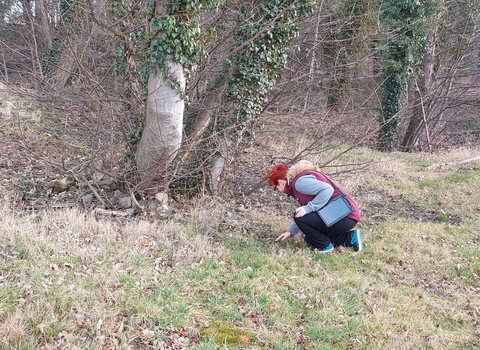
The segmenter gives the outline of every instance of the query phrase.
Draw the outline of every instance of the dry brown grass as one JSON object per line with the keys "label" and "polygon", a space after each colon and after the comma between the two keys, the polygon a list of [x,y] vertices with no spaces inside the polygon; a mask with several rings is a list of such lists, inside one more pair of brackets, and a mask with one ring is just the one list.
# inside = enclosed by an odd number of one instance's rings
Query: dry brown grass
{"label": "dry brown grass", "polygon": [[[232,196],[195,198],[185,206],[173,207],[177,212],[166,221],[144,212],[136,216],[95,218],[90,210],[77,209],[54,210],[45,205],[45,197],[35,198],[28,206],[21,199],[23,188],[52,178],[47,163],[40,163],[18,142],[4,143],[1,190],[3,195],[0,229],[0,347],[20,349],[209,349],[234,348],[240,343],[249,348],[286,349],[470,349],[479,347],[480,288],[479,233],[480,211],[479,160],[459,164],[480,154],[480,149],[458,148],[446,152],[408,154],[404,153],[383,154],[367,148],[357,148],[332,161],[324,170],[335,177],[357,199],[365,219],[360,225],[368,247],[359,255],[346,248],[339,248],[330,256],[315,255],[306,249],[301,237],[278,245],[273,239],[288,227],[291,213],[296,203],[266,186],[263,177],[271,163],[292,159],[312,142],[314,121],[299,128],[286,119],[264,126],[254,144],[235,164],[234,178],[228,187]],[[66,139],[50,139],[42,133],[36,139],[34,130],[50,119],[43,115],[16,114],[15,118],[2,120],[1,131],[5,139],[21,130],[39,146],[44,142],[60,160]],[[233,335],[239,328],[255,335],[224,346],[202,336],[207,326],[227,324]],[[345,147],[336,145],[307,154],[310,160],[322,164],[338,155]],[[72,201],[80,192],[58,194],[55,199],[65,202]],[[79,151],[82,143],[75,143],[68,151]],[[32,178],[17,178],[40,169]],[[47,126],[54,127],[59,123],[56,116]],[[72,159],[83,158],[80,151]],[[34,122],[21,124],[29,118]]]}
{"label": "dry brown grass", "polygon": [[[255,338],[245,338],[249,348],[413,349],[471,349],[479,346],[480,274],[479,247],[480,192],[475,185],[480,177],[478,161],[437,169],[433,164],[468,158],[476,154],[475,150],[462,150],[452,156],[399,154],[387,155],[361,149],[348,156],[358,161],[372,160],[372,165],[358,176],[340,175],[341,181],[355,196],[365,213],[365,221],[360,225],[368,247],[356,255],[348,248],[338,248],[331,256],[317,256],[306,249],[300,237],[278,245],[272,240],[289,225],[288,212],[294,204],[264,188],[252,202],[240,196],[237,202],[223,202],[217,198],[204,198],[182,216],[164,221],[130,218],[97,219],[86,210],[42,211],[18,214],[4,205],[0,227],[1,278],[0,321],[0,342],[4,348],[40,349],[63,348],[101,349],[188,348],[218,349],[223,347],[202,336],[204,327],[227,323],[233,335],[236,327],[249,331]],[[278,200],[278,208],[265,206]]]}

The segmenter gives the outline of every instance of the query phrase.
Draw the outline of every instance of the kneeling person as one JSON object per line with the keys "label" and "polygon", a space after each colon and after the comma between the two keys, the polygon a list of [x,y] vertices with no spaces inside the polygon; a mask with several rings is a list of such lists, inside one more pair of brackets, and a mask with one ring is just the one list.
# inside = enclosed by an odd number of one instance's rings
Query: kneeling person
{"label": "kneeling person", "polygon": [[[352,197],[335,182],[323,174],[319,170],[313,163],[304,160],[289,169],[282,164],[274,166],[268,174],[268,184],[277,190],[295,198],[301,206],[295,210],[294,221],[288,230],[279,236],[276,241],[283,241],[294,236],[300,231],[304,232],[306,244],[320,253],[332,252],[335,246],[342,246],[351,247],[358,252],[362,250],[364,246],[360,230],[354,228],[361,219],[360,209]],[[328,203],[329,199],[334,198],[340,194],[344,195],[353,209],[353,212],[328,228],[317,212]]]}

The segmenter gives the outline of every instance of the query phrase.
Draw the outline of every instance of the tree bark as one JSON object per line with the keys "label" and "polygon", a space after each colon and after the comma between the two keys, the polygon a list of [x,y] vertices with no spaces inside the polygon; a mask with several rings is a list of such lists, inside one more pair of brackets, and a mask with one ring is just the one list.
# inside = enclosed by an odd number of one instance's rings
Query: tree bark
{"label": "tree bark", "polygon": [[220,76],[217,80],[214,86],[211,91],[207,92],[201,104],[201,106],[198,110],[198,115],[195,122],[191,132],[188,136],[188,140],[191,146],[195,146],[197,142],[201,139],[201,137],[210,124],[211,120],[212,120],[211,115],[216,103],[218,103],[218,101],[224,92],[227,82],[224,76]]}
{"label": "tree bark", "polygon": [[176,155],[180,147],[182,140],[184,107],[185,103],[182,95],[185,89],[186,80],[182,66],[171,61],[168,62],[171,78],[178,83],[179,88],[174,88],[160,71],[150,74],[148,82],[148,93],[146,107],[146,113],[145,126],[139,143],[136,152],[136,164],[144,180],[162,174],[166,169],[169,163]]}
{"label": "tree bark", "polygon": [[76,64],[76,56],[78,52],[78,46],[77,40],[70,40],[75,38],[65,37],[66,42],[62,46],[59,63],[55,70],[53,80],[53,84],[55,88],[60,89],[64,88],[67,84],[69,79],[74,71]]}
{"label": "tree bark", "polygon": [[41,53],[44,53],[51,49],[52,42],[52,32],[48,18],[48,14],[47,9],[46,0],[35,0],[35,22],[37,42],[39,43]]}
{"label": "tree bark", "polygon": [[402,141],[402,149],[406,151],[412,151],[417,147],[423,130],[425,130],[426,141],[430,149],[430,140],[427,121],[430,110],[430,99],[429,97],[432,86],[433,77],[436,52],[435,49],[438,38],[438,27],[436,27],[428,34],[428,46],[422,58],[422,67],[423,75],[418,81],[413,91],[413,104],[412,113],[408,124],[407,129]]}
{"label": "tree bark", "polygon": [[62,90],[69,82],[69,80],[77,70],[82,60],[89,35],[88,30],[89,28],[87,14],[79,3],[71,3],[66,11],[61,13],[61,22],[57,31],[57,39],[59,43],[58,47],[53,54],[58,58],[57,62],[53,61],[51,70],[53,71],[52,76],[52,85],[55,89]]}

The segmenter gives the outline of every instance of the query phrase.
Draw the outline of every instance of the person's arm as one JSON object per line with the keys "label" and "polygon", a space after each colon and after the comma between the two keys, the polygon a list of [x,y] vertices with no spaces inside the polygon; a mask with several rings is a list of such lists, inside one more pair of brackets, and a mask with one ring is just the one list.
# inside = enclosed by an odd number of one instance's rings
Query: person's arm
{"label": "person's arm", "polygon": [[295,236],[300,230],[299,229],[295,222],[293,222],[288,230],[277,237],[276,242],[285,240]]}
{"label": "person's arm", "polygon": [[296,190],[304,194],[315,196],[310,202],[303,206],[305,213],[309,213],[315,211],[317,211],[327,204],[331,197],[334,191],[333,187],[329,184],[322,181],[317,180],[313,175],[303,175],[296,181],[295,186]]}

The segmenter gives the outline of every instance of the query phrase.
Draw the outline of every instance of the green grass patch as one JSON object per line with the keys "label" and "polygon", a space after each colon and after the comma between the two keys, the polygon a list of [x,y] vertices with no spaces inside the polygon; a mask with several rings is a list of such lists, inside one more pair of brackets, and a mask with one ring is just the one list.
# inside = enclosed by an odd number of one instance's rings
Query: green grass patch
{"label": "green grass patch", "polygon": [[230,346],[235,345],[246,346],[250,344],[254,341],[255,337],[254,333],[244,329],[240,328],[228,323],[215,323],[203,329],[204,337],[213,339],[216,344]]}
{"label": "green grass patch", "polygon": [[[260,240],[247,230],[213,231],[212,226],[198,221],[202,213],[195,213],[185,222],[151,222],[142,220],[127,224],[106,220],[96,220],[78,211],[31,213],[19,218],[14,211],[3,209],[0,229],[0,349],[66,348],[97,349],[108,348],[111,339],[118,348],[167,348],[177,342],[178,348],[201,349],[443,349],[470,349],[479,347],[478,328],[480,260],[478,256],[480,241],[480,192],[477,188],[478,172],[474,169],[449,167],[439,170],[430,167],[444,158],[439,155],[410,155],[397,154],[390,156],[364,150],[348,156],[352,160],[372,161],[371,168],[353,181],[344,181],[364,211],[364,221],[359,225],[367,245],[363,252],[356,254],[349,248],[339,247],[330,255],[318,255],[307,249],[300,238],[280,243],[274,243],[275,234]],[[284,230],[266,214],[251,224]],[[84,317],[84,323],[78,323],[78,315]]]}
{"label": "green grass patch", "polygon": [[419,186],[422,188],[426,188],[434,190],[445,189],[450,189],[457,185],[467,183],[474,183],[480,179],[480,173],[477,171],[467,171],[465,172],[459,172],[455,173],[447,174],[442,177],[427,179],[419,182]]}

